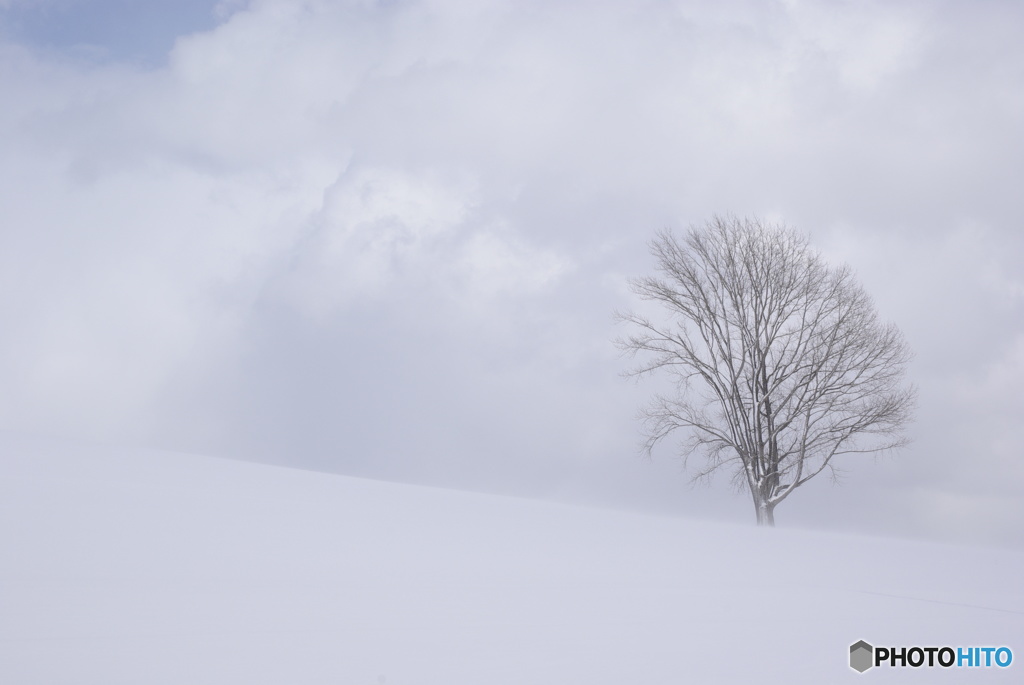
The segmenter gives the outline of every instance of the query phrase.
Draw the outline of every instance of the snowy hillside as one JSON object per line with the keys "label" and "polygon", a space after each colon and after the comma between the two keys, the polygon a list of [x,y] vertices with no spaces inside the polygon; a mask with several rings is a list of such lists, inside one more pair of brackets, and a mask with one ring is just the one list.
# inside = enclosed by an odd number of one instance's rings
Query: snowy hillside
{"label": "snowy hillside", "polygon": [[[600,685],[692,683],[1019,682],[1024,656],[1024,555],[1018,552],[711,524],[370,481],[196,456],[78,447],[4,438],[0,446],[0,683],[98,685]],[[847,666],[849,646],[861,638],[877,645],[1009,645],[1018,660],[1007,669],[875,669],[859,675]]]}

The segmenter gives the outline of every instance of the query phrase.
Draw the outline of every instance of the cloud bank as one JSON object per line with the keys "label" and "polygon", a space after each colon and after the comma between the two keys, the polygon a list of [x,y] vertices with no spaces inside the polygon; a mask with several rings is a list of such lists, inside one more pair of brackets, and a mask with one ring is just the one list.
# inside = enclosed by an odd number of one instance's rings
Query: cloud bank
{"label": "cloud bank", "polygon": [[746,503],[717,491],[688,490],[670,451],[650,465],[637,460],[634,412],[652,388],[623,382],[610,311],[632,306],[623,280],[651,270],[644,244],[659,227],[684,228],[721,212],[781,219],[808,233],[831,259],[852,263],[884,316],[900,324],[918,355],[912,374],[922,393],[914,445],[893,460],[850,462],[846,488],[817,483],[778,512],[780,521],[1022,544],[1024,417],[1024,246],[1017,186],[1023,170],[1024,52],[1015,33],[1022,11],[1013,3],[607,3],[490,1],[338,2],[269,0],[221,6],[216,28],[180,37],[159,67],[50,50],[7,36],[0,45],[0,201],[4,249],[0,254],[0,427],[207,452],[371,476],[745,519]]}

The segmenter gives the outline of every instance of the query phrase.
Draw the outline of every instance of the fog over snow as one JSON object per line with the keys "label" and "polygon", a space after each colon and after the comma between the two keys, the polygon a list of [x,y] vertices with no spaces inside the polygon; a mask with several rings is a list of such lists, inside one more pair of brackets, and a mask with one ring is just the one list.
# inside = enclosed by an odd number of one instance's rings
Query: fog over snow
{"label": "fog over snow", "polygon": [[[1008,683],[1018,679],[1024,603],[1020,581],[1024,552],[707,522],[399,484],[198,456],[5,438],[0,443],[0,675],[5,683],[73,683],[87,685],[479,685],[592,685],[700,683]],[[861,675],[849,667],[849,647],[862,639],[876,646],[1007,647],[1014,653],[1009,667],[875,667]]]}
{"label": "fog over snow", "polygon": [[0,0],[0,430],[209,454],[356,476],[750,523],[750,502],[729,492],[728,477],[692,490],[671,446],[643,462],[634,413],[658,384],[623,381],[611,311],[635,306],[624,280],[654,268],[645,243],[660,228],[684,229],[721,212],[783,221],[807,233],[830,260],[850,262],[885,318],[899,324],[917,355],[910,374],[921,395],[911,447],[890,458],[846,458],[843,487],[815,481],[778,508],[778,525],[1024,547],[1024,212],[1019,185],[1024,173],[1024,6],[1010,2],[613,2],[466,0],[192,2],[173,13],[157,1]]}

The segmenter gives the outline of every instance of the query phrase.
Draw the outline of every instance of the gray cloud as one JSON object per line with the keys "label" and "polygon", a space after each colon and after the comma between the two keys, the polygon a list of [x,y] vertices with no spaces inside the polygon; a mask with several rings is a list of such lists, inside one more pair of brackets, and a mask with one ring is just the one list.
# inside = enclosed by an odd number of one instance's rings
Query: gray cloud
{"label": "gray cloud", "polygon": [[623,279],[650,269],[644,243],[657,228],[698,223],[717,211],[779,218],[807,231],[830,258],[852,263],[885,316],[901,324],[918,355],[913,371],[922,396],[914,446],[892,461],[853,463],[844,489],[818,484],[779,512],[780,521],[909,534],[957,536],[1020,544],[1021,484],[1024,274],[1017,180],[1021,177],[1022,50],[1012,30],[1022,10],[1010,3],[674,3],[266,2],[236,8],[216,29],[179,38],[162,68],[79,62],[8,42],[0,47],[0,104],[2,236],[0,310],[6,334],[0,342],[0,424],[9,429],[55,432],[223,454],[373,476],[747,519],[746,502],[714,490],[687,490],[670,453],[647,465],[636,459],[633,413],[652,388],[622,381],[610,312],[632,306]]}

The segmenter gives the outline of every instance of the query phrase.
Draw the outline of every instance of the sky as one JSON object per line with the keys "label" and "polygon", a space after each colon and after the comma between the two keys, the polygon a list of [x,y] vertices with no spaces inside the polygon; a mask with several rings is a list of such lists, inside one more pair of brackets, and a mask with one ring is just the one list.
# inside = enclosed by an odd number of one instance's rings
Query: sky
{"label": "sky", "polygon": [[646,244],[660,228],[683,230],[724,212],[779,221],[808,234],[827,259],[851,265],[884,318],[899,325],[916,355],[909,372],[920,398],[910,446],[894,456],[846,458],[842,485],[815,480],[777,509],[777,524],[1024,547],[1024,235],[1019,187],[1024,165],[1024,48],[1018,40],[1024,9],[1012,2],[514,2],[501,0],[181,2],[78,0],[0,0],[0,323],[0,430],[201,453],[384,479],[752,523],[750,503],[723,478],[692,488],[672,445],[644,461],[636,411],[660,385],[626,380],[612,312],[636,306],[625,280],[654,270]]}

